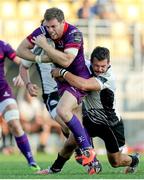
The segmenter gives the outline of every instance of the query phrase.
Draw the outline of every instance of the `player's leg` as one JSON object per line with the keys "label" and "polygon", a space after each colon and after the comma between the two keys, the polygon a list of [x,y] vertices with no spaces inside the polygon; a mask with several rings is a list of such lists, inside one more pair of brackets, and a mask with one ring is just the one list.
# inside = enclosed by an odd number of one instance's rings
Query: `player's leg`
{"label": "player's leg", "polygon": [[66,124],[72,132],[74,136],[79,147],[84,151],[84,156],[82,157],[86,157],[83,160],[83,165],[85,165],[92,161],[94,159],[95,153],[88,140],[84,130],[83,126],[80,121],[74,113],[73,115],[73,110],[77,108],[78,106],[77,98],[71,93],[69,91],[65,91],[58,104],[57,109],[57,113],[62,119]]}
{"label": "player's leg", "polygon": [[0,140],[2,137],[2,123],[3,119],[2,118],[2,114],[0,112]]}
{"label": "player's leg", "polygon": [[16,101],[14,100],[16,99],[9,98],[11,99],[7,99],[0,103],[0,109],[4,118],[5,121],[7,122],[10,129],[10,130],[14,136],[18,147],[27,160],[29,165],[30,165],[31,169],[35,170],[39,170],[40,169],[38,165],[36,163],[33,157],[30,146],[27,136],[24,132],[20,123],[19,117],[19,113]]}
{"label": "player's leg", "polygon": [[51,116],[53,120],[57,120],[55,121],[59,123],[57,124],[60,124],[61,128],[63,133],[66,138],[69,136],[69,130],[65,123],[63,121],[56,113],[56,107],[59,101],[59,99],[58,92],[56,91],[54,92],[53,92],[49,94],[43,94],[43,99],[46,106],[47,110]]}
{"label": "player's leg", "polygon": [[139,162],[139,154],[137,153],[133,155],[122,154],[122,153],[123,152],[119,151],[115,153],[111,153],[107,152],[108,159],[112,167],[116,168],[119,167],[126,167],[125,172],[126,173],[132,173],[136,172]]}
{"label": "player's leg", "polygon": [[65,142],[64,145],[61,150],[58,154],[56,159],[53,164],[49,167],[47,168],[49,169],[42,170],[37,172],[37,174],[52,174],[61,172],[62,169],[67,161],[69,160],[73,153],[75,148],[77,147],[77,145],[75,141],[75,138],[74,138],[72,133],[71,133],[68,138]]}
{"label": "player's leg", "polygon": [[125,154],[122,153],[122,150],[125,144],[124,127],[123,121],[121,120],[118,124],[111,128],[113,133],[112,137],[116,136],[115,137],[113,141],[114,143],[115,141],[118,145],[119,146],[113,145],[113,148],[115,148],[115,150],[109,149],[108,157],[110,164],[114,167],[126,166],[125,173],[134,173],[137,169],[137,167],[139,163],[139,154],[137,153],[133,155],[129,155]]}

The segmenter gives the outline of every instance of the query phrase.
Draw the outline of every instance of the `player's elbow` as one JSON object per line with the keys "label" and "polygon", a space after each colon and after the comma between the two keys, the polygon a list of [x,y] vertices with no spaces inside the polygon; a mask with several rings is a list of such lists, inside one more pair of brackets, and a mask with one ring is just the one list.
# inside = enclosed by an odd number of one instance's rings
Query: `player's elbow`
{"label": "player's elbow", "polygon": [[65,59],[64,57],[65,60],[63,62],[63,67],[68,68],[74,60],[74,56],[73,56],[69,54],[65,54]]}
{"label": "player's elbow", "polygon": [[71,63],[67,61],[64,61],[62,65],[64,68],[68,68],[69,67]]}

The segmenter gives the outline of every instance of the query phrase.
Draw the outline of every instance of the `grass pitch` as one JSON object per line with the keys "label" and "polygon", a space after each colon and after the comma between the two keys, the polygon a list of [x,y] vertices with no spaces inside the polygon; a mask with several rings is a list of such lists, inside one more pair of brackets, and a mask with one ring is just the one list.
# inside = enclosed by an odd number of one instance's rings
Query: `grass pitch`
{"label": "grass pitch", "polygon": [[[144,179],[144,159],[142,155],[141,154],[140,163],[138,169],[138,171],[134,174],[123,174],[124,168],[112,168],[108,163],[106,156],[98,156],[98,157],[102,164],[103,169],[101,173],[99,174],[91,175],[91,176],[86,173],[85,169],[74,161],[74,158],[67,162],[61,173],[50,175],[37,175],[32,172],[28,167],[26,162],[22,155],[16,154],[18,155],[11,155],[7,156],[2,154],[0,154],[0,179]],[[52,164],[56,157],[56,155],[42,154],[38,154],[34,157],[36,158],[38,163],[41,167],[42,168],[46,169],[48,166]]]}

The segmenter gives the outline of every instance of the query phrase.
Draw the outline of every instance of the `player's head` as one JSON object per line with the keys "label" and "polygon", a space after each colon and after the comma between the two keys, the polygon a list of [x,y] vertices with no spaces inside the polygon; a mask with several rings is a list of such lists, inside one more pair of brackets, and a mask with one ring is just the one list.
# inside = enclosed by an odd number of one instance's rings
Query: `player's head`
{"label": "player's head", "polygon": [[55,8],[50,8],[48,9],[47,9],[44,15],[44,18],[43,25],[45,25],[48,31],[50,36],[53,40],[60,39],[62,37],[64,29],[64,24],[65,20],[63,11],[61,9]]}
{"label": "player's head", "polygon": [[107,70],[109,66],[110,62],[110,53],[109,49],[106,49],[108,48],[97,46],[99,47],[96,47],[93,51],[91,55],[91,59],[90,59],[93,70],[96,75],[98,75],[102,73],[105,73]]}

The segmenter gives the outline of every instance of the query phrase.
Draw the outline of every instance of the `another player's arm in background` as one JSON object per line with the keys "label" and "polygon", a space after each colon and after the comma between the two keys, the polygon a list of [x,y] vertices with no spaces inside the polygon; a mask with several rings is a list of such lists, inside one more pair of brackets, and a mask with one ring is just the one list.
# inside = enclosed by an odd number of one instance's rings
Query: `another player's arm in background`
{"label": "another player's arm in background", "polygon": [[[33,39],[35,40],[31,41],[36,44],[42,48],[47,52],[48,56],[52,61],[54,63],[56,63],[66,68],[67,67],[71,64],[77,55],[78,51],[78,49],[74,48],[70,48],[66,50],[63,52],[62,52],[58,50],[57,50],[47,43],[47,40],[45,36],[43,35],[38,35],[40,36],[36,36],[38,37]],[[41,61],[44,62],[48,60],[44,59]]]}
{"label": "another player's arm in background", "polygon": [[19,69],[19,72],[25,84],[28,91],[31,96],[36,96],[38,95],[38,91],[39,89],[37,85],[32,83],[30,79],[29,69],[32,64],[33,63],[28,62],[30,61],[22,60],[22,62]]}
{"label": "another player's arm in background", "polygon": [[62,76],[69,84],[81,90],[86,91],[96,90],[97,91],[101,90],[101,85],[99,81],[94,77],[92,77],[88,79],[83,78],[75,75],[70,72],[63,69],[55,68],[57,69],[53,69],[52,72],[52,76],[55,78]]}
{"label": "another player's arm in background", "polygon": [[[14,86],[21,87],[25,86],[24,85],[24,83],[19,73],[16,77],[13,77],[13,82]],[[15,56],[13,60],[13,62],[20,66],[22,59],[20,57],[16,56]]]}
{"label": "another player's arm in background", "polygon": [[19,72],[26,86],[29,84],[27,83],[31,83],[30,78],[29,71],[29,67],[28,67],[22,64],[24,63],[22,62],[19,68]]}

